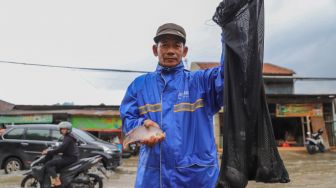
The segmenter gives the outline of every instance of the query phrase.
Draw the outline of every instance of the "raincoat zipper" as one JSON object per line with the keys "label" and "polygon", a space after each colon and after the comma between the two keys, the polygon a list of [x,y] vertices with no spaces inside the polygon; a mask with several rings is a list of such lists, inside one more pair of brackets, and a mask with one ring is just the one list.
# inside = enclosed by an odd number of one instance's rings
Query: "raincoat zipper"
{"label": "raincoat zipper", "polygon": [[[161,92],[161,128],[163,125],[163,94],[166,84],[166,82],[162,74],[160,72],[160,75],[164,82],[164,86]],[[161,159],[162,155],[162,143],[160,143],[160,188],[162,188],[162,157]]]}

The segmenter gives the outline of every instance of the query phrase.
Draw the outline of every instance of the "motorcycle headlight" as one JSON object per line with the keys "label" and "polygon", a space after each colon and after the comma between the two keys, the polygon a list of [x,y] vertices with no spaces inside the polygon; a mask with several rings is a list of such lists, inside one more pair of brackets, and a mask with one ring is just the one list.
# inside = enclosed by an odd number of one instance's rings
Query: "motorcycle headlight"
{"label": "motorcycle headlight", "polygon": [[112,154],[113,153],[111,149],[105,146],[101,146],[104,152],[105,153]]}

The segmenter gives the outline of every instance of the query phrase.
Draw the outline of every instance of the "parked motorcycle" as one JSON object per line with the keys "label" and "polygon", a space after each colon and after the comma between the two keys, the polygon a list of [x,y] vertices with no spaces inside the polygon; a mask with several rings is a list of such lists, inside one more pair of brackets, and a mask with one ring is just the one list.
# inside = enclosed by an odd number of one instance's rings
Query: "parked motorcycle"
{"label": "parked motorcycle", "polygon": [[137,143],[131,143],[130,145],[129,143],[129,148],[132,155],[135,156],[139,153],[139,145],[138,147]]}
{"label": "parked motorcycle", "polygon": [[312,133],[308,132],[307,133],[309,137],[307,138],[306,139],[306,148],[309,154],[314,154],[318,152],[322,152],[321,153],[325,152],[325,147],[323,141],[322,135],[323,133],[323,129],[319,129],[316,133]]}
{"label": "parked motorcycle", "polygon": [[[60,173],[60,177],[62,184],[58,187],[61,188],[103,188],[103,182],[101,177],[93,173],[89,173],[89,169],[95,166],[101,161],[102,157],[98,155],[93,157],[85,158],[81,159],[75,163],[62,169],[59,173]],[[42,155],[41,157],[31,163],[31,168],[28,172],[24,173],[25,177],[23,179],[21,183],[21,188],[47,188],[51,187],[50,177],[47,175],[45,175],[45,171],[44,164],[48,161],[46,155]],[[101,170],[100,167],[97,167],[98,170]]]}

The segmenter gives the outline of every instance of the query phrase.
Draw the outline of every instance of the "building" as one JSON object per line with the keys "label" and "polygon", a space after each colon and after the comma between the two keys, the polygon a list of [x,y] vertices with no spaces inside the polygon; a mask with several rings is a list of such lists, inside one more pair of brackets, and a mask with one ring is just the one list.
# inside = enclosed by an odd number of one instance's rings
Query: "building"
{"label": "building", "polygon": [[119,106],[97,105],[80,105],[82,106],[74,105],[15,105],[4,101],[0,101],[0,124],[27,124],[50,123],[56,124],[62,121],[68,121],[72,123],[74,127],[84,130],[88,131],[100,138],[106,140],[110,140],[116,136],[120,141],[122,138],[121,127],[121,123],[119,111]]}
{"label": "building", "polygon": [[[295,83],[297,79],[303,79],[295,76],[295,71],[289,69],[268,63],[264,63],[263,68],[263,75],[267,100],[272,121],[275,138],[280,147],[285,140],[292,146],[303,146],[308,132],[316,132],[319,128],[323,128],[326,132],[322,136],[328,149],[329,145],[336,146],[336,126],[335,121],[336,117],[335,110],[335,101],[336,93],[313,93],[309,91],[296,91]],[[220,128],[222,113],[221,112],[215,116],[215,128],[216,140],[220,148],[222,145],[222,134]],[[204,69],[220,65],[219,63],[213,62],[194,62],[191,66],[191,70]]]}

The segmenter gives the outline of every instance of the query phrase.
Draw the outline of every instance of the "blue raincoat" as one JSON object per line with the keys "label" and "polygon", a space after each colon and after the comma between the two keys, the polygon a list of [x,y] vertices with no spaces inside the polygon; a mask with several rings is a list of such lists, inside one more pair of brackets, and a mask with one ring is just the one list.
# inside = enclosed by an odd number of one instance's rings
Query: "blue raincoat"
{"label": "blue raincoat", "polygon": [[219,171],[213,127],[213,116],[221,108],[223,101],[223,54],[220,67],[215,67],[210,69],[191,72],[184,69],[182,62],[173,68],[165,68],[158,65],[156,71],[140,76],[133,81],[129,87],[121,104],[120,111],[123,124],[122,129],[125,134],[136,127],[142,125],[145,119],[156,121],[167,136],[162,142],[150,147],[142,145],[140,150],[137,175],[135,187],[148,188],[168,188],[177,187],[210,188],[215,186]]}

